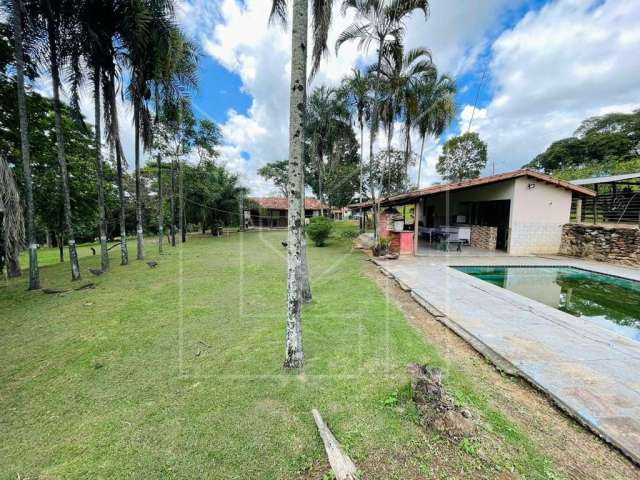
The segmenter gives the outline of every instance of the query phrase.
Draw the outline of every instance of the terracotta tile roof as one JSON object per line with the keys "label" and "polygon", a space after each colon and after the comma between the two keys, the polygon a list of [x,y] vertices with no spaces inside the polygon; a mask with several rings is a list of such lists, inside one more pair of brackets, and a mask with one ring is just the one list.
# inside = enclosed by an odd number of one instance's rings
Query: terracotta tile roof
{"label": "terracotta tile roof", "polygon": [[[288,199],[284,197],[256,197],[248,199],[258,204],[262,209],[288,210]],[[305,198],[305,210],[321,210],[321,203],[318,199],[312,198]],[[329,210],[328,205],[322,205],[322,208]]]}
{"label": "terracotta tile roof", "polygon": [[[390,205],[408,203],[412,200],[421,197],[439,193],[495,183],[521,177],[531,177],[566,189],[582,195],[591,196],[596,196],[595,191],[553,177],[534,170],[525,169],[521,169],[510,172],[463,181],[433,186],[409,192],[398,194],[381,199],[381,205]],[[348,205],[350,208],[367,207],[372,206],[372,201]]]}

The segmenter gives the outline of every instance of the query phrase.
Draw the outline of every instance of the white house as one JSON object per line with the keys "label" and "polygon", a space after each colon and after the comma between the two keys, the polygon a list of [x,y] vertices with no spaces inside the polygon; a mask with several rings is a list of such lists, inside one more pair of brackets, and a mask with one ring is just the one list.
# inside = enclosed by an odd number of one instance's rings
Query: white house
{"label": "white house", "polygon": [[[453,183],[444,184],[404,193],[381,199],[380,204],[388,215],[411,211],[405,220],[405,232],[396,232],[400,239],[401,253],[422,254],[433,248],[449,248],[452,242],[463,250],[468,246],[491,250],[500,250],[513,255],[558,253],[561,241],[562,226],[570,221],[572,196],[591,197],[596,194],[591,190],[535,171],[523,169],[501,174]],[[380,225],[384,230],[387,224],[383,213]],[[372,204],[368,202],[361,206],[370,209]],[[411,204],[413,208],[400,208]],[[359,203],[350,208],[360,208]]]}

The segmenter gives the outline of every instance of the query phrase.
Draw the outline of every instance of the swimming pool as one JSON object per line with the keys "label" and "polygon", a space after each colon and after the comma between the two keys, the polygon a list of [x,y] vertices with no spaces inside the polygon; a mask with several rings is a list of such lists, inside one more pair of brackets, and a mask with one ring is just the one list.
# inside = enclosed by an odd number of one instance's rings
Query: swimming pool
{"label": "swimming pool", "polygon": [[603,327],[640,342],[640,282],[604,274],[592,272],[572,267],[469,266],[458,266],[453,268],[487,282],[506,289],[578,317],[594,322]]}

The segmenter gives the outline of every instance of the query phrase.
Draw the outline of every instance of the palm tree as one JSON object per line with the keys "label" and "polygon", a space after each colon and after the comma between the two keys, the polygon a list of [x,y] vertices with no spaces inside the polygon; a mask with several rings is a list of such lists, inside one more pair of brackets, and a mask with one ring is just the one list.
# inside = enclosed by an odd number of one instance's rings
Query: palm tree
{"label": "palm tree", "polygon": [[322,182],[325,163],[325,156],[329,155],[329,166],[332,167],[333,148],[338,138],[347,130],[351,128],[349,124],[350,116],[345,100],[339,90],[321,86],[315,90],[309,98],[306,111],[305,125],[306,137],[309,138],[315,159],[318,185],[318,195],[321,202],[321,214],[323,214],[323,186]]}
{"label": "palm tree", "polygon": [[[304,120],[306,100],[307,70],[307,38],[308,0],[293,0],[292,31],[292,47],[290,99],[289,150],[288,183],[289,198],[288,221],[288,294],[286,351],[284,364],[285,368],[301,368],[304,363],[304,357],[302,341],[300,277],[304,258],[302,225],[304,221],[302,213],[304,207],[303,170],[304,148]],[[322,56],[327,52],[327,38],[331,20],[332,0],[313,0],[313,35],[314,43],[312,61],[312,74],[318,70]],[[286,21],[288,4],[287,0],[272,0],[271,20],[278,19]]]}
{"label": "palm tree", "polygon": [[152,147],[152,120],[149,104],[152,92],[151,87],[155,76],[160,70],[157,65],[165,60],[167,39],[171,39],[176,28],[172,22],[172,2],[164,0],[155,0],[151,2],[131,2],[132,8],[136,12],[131,17],[130,24],[127,29],[128,35],[128,48],[126,56],[126,60],[131,72],[131,79],[128,89],[129,97],[133,105],[133,116],[135,147],[135,166],[137,245],[137,259],[144,260],[144,247],[140,166],[140,141],[148,152]]}
{"label": "palm tree", "polygon": [[[404,20],[413,12],[417,10],[423,11],[426,18],[429,11],[429,0],[343,0],[342,7],[343,14],[350,10],[355,11],[355,23],[346,28],[339,36],[335,47],[337,53],[342,45],[351,41],[357,41],[361,49],[367,51],[374,42],[377,53],[376,76],[374,84],[374,103],[372,111],[369,153],[373,159],[373,147],[379,124],[379,119],[381,107],[381,85],[380,72],[383,57],[393,45],[401,44],[404,37],[405,29]],[[376,206],[376,217],[379,210],[379,200]]]}
{"label": "palm tree", "polygon": [[46,32],[47,44],[46,46],[52,82],[56,137],[57,155],[61,173],[61,181],[63,196],[64,221],[70,258],[72,280],[79,280],[81,277],[72,221],[69,179],[65,151],[65,144],[62,120],[62,105],[60,99],[60,93],[61,85],[60,72],[69,55],[68,46],[69,39],[77,35],[77,11],[70,1],[63,0],[43,0],[35,6],[34,16],[40,15]]}
{"label": "palm tree", "polygon": [[[80,32],[78,48],[73,51],[74,56],[72,60],[75,65],[79,65],[83,60],[91,72],[90,77],[93,91],[94,109],[94,130],[97,173],[98,218],[101,256],[101,271],[106,272],[109,268],[109,258],[107,240],[107,228],[104,189],[104,166],[102,154],[102,130],[101,87],[103,66],[108,59],[108,48],[106,48],[112,41],[109,37],[105,38],[105,31],[103,27],[109,13],[105,11],[106,3],[101,0],[87,0],[82,3],[79,16]],[[82,70],[78,68],[73,68],[73,85],[78,86],[82,80]]]}
{"label": "palm tree", "polygon": [[[197,52],[195,46],[187,40],[178,28],[169,26],[165,34],[160,35],[158,30],[154,29],[151,44],[152,50],[148,57],[153,58],[153,69],[151,75],[151,88],[153,95],[155,112],[154,131],[150,136],[149,150],[156,149],[158,176],[158,197],[159,205],[158,222],[159,232],[158,239],[159,253],[162,253],[164,224],[164,204],[162,184],[162,150],[155,147],[155,130],[164,126],[169,127],[171,113],[182,101],[185,92],[196,87],[197,83]],[[172,161],[171,177],[172,181],[171,209],[172,215],[172,243],[175,247],[175,205],[173,193],[175,188],[175,172]]]}
{"label": "palm tree", "polygon": [[0,223],[0,230],[2,230],[2,238],[0,238],[0,244],[3,250],[0,254],[0,273],[5,257],[7,261],[7,277],[14,278],[21,276],[21,272],[19,260],[20,249],[24,242],[25,237],[23,211],[21,206],[20,197],[16,180],[12,171],[8,163],[2,154],[0,154],[0,212],[2,219]]}
{"label": "palm tree", "polygon": [[417,183],[417,188],[420,188],[421,171],[425,139],[429,134],[439,138],[453,121],[456,110],[455,102],[456,86],[455,82],[451,77],[444,75],[438,77],[437,73],[418,86],[417,92],[419,108],[419,113],[416,122],[421,139],[421,148],[419,160]]}
{"label": "palm tree", "polygon": [[34,210],[29,138],[28,133],[28,119],[24,80],[24,74],[25,66],[23,48],[23,39],[22,4],[21,0],[12,0],[12,20],[15,45],[16,71],[16,77],[20,130],[24,188],[25,192],[26,220],[26,235],[29,246],[29,290],[40,289],[36,236],[34,218]]}
{"label": "palm tree", "polygon": [[[348,103],[356,115],[360,132],[360,168],[359,191],[359,201],[362,202],[363,182],[364,150],[364,126],[370,115],[371,91],[371,87],[370,76],[362,74],[359,69],[354,68],[351,75],[343,80],[342,87],[345,92]],[[360,230],[364,230],[363,210],[361,207],[360,212]]]}
{"label": "palm tree", "polygon": [[381,80],[382,98],[381,116],[383,125],[387,131],[387,140],[388,162],[391,149],[391,140],[396,119],[400,119],[404,126],[405,145],[404,160],[404,169],[406,178],[411,154],[411,131],[420,112],[419,106],[418,87],[422,84],[428,82],[437,77],[437,71],[432,62],[430,52],[423,48],[412,49],[405,54],[402,44],[393,44],[383,58],[379,72],[374,70]]}

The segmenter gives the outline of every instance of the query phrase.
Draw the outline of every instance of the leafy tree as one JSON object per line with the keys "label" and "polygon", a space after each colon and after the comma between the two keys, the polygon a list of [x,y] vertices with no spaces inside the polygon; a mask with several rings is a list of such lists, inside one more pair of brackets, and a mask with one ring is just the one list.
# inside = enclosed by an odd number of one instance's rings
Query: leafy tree
{"label": "leafy tree", "polygon": [[[34,221],[44,231],[55,233],[58,239],[64,232],[64,198],[60,181],[60,173],[56,151],[55,116],[53,101],[33,92],[28,92],[28,116],[34,205],[36,214]],[[96,237],[97,205],[97,170],[92,131],[87,125],[78,122],[72,109],[66,105],[62,105],[62,124],[65,141],[65,150],[70,176],[73,180],[70,196],[71,213],[74,219],[74,230],[79,240],[92,240]],[[16,168],[22,168],[20,132],[17,127],[19,114],[15,93],[15,83],[8,80],[0,81],[0,145],[7,153],[7,161]],[[115,206],[115,196],[111,181],[105,185],[105,197],[108,205]],[[112,166],[107,163],[104,170],[108,180],[112,180],[114,176]],[[24,193],[24,180],[18,176],[21,189]]]}
{"label": "leafy tree", "polygon": [[467,132],[465,134],[451,138],[443,145],[443,151],[438,160],[436,167],[437,172],[446,180],[457,182],[467,179],[477,178],[487,163],[487,147],[476,132]]}
{"label": "leafy tree", "polygon": [[287,187],[288,181],[288,160],[283,160],[281,161],[272,162],[265,165],[258,170],[258,174],[268,181],[270,181],[275,184],[279,191],[284,197],[288,197],[288,191]]}
{"label": "leafy tree", "polygon": [[[406,191],[409,188],[408,179],[405,172],[405,152],[399,150],[393,149],[390,151],[382,151],[377,154],[366,170],[367,182],[372,198],[379,198]],[[411,165],[416,160],[413,154],[409,161]]]}
{"label": "leafy tree", "polygon": [[614,113],[590,118],[582,122],[575,132],[573,136],[553,142],[544,152],[538,155],[524,167],[541,170],[547,173],[558,173],[564,170],[591,169],[605,173],[612,170],[616,164],[627,162],[636,158],[640,157],[640,109],[628,114]]}
{"label": "leafy tree", "polygon": [[200,163],[208,161],[212,161],[219,157],[218,147],[222,144],[223,137],[219,126],[213,121],[206,119],[200,119],[197,125],[194,135],[194,144]]}
{"label": "leafy tree", "polygon": [[[339,134],[333,139],[330,152],[327,156],[328,161],[323,165],[322,184],[323,189],[322,196],[331,206],[342,207],[350,203],[359,190],[359,167],[358,144],[353,129],[346,124]],[[311,154],[313,149],[307,148],[305,152],[305,169],[309,173],[305,175],[306,183],[317,197],[320,198],[320,189],[319,178],[315,173],[317,169],[317,163]]]}

